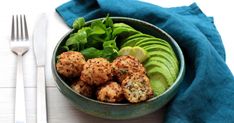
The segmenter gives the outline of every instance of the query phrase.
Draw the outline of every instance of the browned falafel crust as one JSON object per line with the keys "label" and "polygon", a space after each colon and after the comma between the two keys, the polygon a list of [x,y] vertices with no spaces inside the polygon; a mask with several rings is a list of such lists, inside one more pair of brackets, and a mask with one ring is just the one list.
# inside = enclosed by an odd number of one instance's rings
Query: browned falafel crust
{"label": "browned falafel crust", "polygon": [[105,83],[110,80],[112,79],[111,65],[109,61],[107,59],[101,58],[92,58],[94,59],[89,59],[86,63],[83,68],[83,71],[81,73],[80,80],[85,82],[89,84],[90,85],[94,85],[98,86]]}
{"label": "browned falafel crust", "polygon": [[135,58],[132,56],[124,55],[126,56],[121,56],[116,58],[112,63],[112,69],[113,75],[115,75],[120,82],[124,80],[127,76],[129,76],[134,73],[137,73],[146,74],[146,71],[144,67],[139,61],[139,60]]}
{"label": "browned falafel crust", "polygon": [[148,78],[145,74],[136,73],[132,74],[132,75],[127,77],[123,80],[121,85],[123,90],[124,95],[127,100],[132,103],[136,103],[144,101],[152,97],[153,97],[153,91],[150,85],[150,82]]}
{"label": "browned falafel crust", "polygon": [[112,102],[110,103],[118,102],[122,101],[124,98],[123,92],[121,86],[116,82],[108,82],[108,83],[101,87],[97,92],[97,99],[104,102]]}
{"label": "browned falafel crust", "polygon": [[83,69],[83,67],[85,63],[86,62],[84,57],[80,52],[74,51],[66,51],[68,52],[64,52],[57,57],[58,59],[56,64],[56,68],[59,74],[60,74],[65,77],[70,78],[79,77],[81,73],[81,72]]}

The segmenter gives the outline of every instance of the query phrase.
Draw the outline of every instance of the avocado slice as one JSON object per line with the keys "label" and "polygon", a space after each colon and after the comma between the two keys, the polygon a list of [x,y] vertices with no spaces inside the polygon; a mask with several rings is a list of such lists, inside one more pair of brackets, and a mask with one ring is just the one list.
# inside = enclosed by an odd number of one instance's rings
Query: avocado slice
{"label": "avocado slice", "polygon": [[135,29],[128,25],[124,23],[114,23],[113,26],[113,28],[122,27],[130,28],[135,30]]}
{"label": "avocado slice", "polygon": [[153,37],[153,36],[146,34],[142,33],[138,33],[140,34],[137,34],[130,36],[125,40],[127,40],[140,37],[150,37],[148,38],[152,37]]}
{"label": "avocado slice", "polygon": [[162,56],[160,57],[164,56],[168,58],[167,59],[171,61],[174,69],[176,70],[174,70],[177,76],[178,72],[178,68],[179,70],[178,65],[178,61],[175,55],[173,54],[175,53],[166,47],[162,45],[150,45],[148,46],[141,47],[143,48],[147,51],[150,57],[157,56]]}
{"label": "avocado slice", "polygon": [[123,42],[127,42],[129,40],[136,38],[143,37],[147,37],[152,38],[153,36],[141,33],[137,33],[139,34],[135,34],[130,36],[123,41]]}
{"label": "avocado slice", "polygon": [[124,27],[115,27],[117,28],[113,28],[112,36],[115,37],[121,35],[123,38],[123,34],[125,37],[128,37],[135,34],[140,33],[140,32],[132,28]]}
{"label": "avocado slice", "polygon": [[[166,52],[156,51],[154,52],[148,52],[149,57],[153,58],[157,58],[162,59],[164,60],[162,61],[166,63],[168,68],[170,71],[171,73],[172,71],[173,76],[177,77],[179,67],[178,69],[178,65],[173,57],[169,54]],[[148,59],[145,63],[146,64],[148,63]]]}
{"label": "avocado slice", "polygon": [[169,69],[164,68],[160,65],[161,66],[154,65],[156,66],[151,67],[147,69],[147,73],[150,77],[151,76],[155,74],[155,71],[160,71],[163,76],[165,77],[168,88],[171,84],[172,82],[173,84],[173,79],[171,75],[168,70]]}
{"label": "avocado slice", "polygon": [[157,38],[147,38],[144,40],[142,40],[136,43],[135,45],[138,46],[143,47],[148,45],[152,45],[156,44],[165,46],[169,48],[170,49],[171,49],[170,45],[166,42],[162,42],[155,39]]}
{"label": "avocado slice", "polygon": [[162,93],[166,91],[167,88],[164,84],[164,78],[157,77],[157,80],[155,80],[152,78],[150,78],[150,84],[153,90],[155,96],[161,95]]}
{"label": "avocado slice", "polygon": [[173,51],[167,47],[166,47],[162,45],[153,44],[153,45],[142,46],[142,49],[143,47],[146,51],[150,52],[161,51],[167,52],[169,54],[174,58],[172,59],[175,59],[177,65],[178,63],[178,61]]}
{"label": "avocado slice", "polygon": [[134,38],[129,40],[122,45],[121,48],[128,46],[132,46],[131,47],[135,46],[136,43],[140,41],[145,39],[145,37],[136,37],[138,38]]}
{"label": "avocado slice", "polygon": [[144,67],[148,70],[149,70],[156,66],[160,66],[163,70],[164,68],[165,74],[166,74],[171,78],[172,78],[169,82],[169,83],[167,84],[172,85],[175,80],[177,76],[177,75],[173,66],[170,62],[165,59],[161,57],[151,57],[144,65]]}
{"label": "avocado slice", "polygon": [[[136,42],[131,44],[132,45],[136,44],[134,45],[141,47],[145,47],[149,46],[152,47],[152,45],[162,45],[168,48],[168,49],[164,49],[169,52],[170,52],[170,53],[173,57],[175,62],[176,62],[177,65],[178,63],[178,61],[173,49],[172,48],[170,44],[166,41],[162,39],[153,37],[154,38],[149,38],[148,36],[148,38],[141,40],[140,40]],[[169,48],[171,50],[168,50]]]}
{"label": "avocado slice", "polygon": [[156,65],[153,69],[149,70],[150,71],[146,73],[148,74],[150,81],[150,83],[155,95],[159,95],[165,91],[169,86],[168,85],[168,79],[165,77],[164,72],[161,68],[160,70],[160,67],[156,67]]}

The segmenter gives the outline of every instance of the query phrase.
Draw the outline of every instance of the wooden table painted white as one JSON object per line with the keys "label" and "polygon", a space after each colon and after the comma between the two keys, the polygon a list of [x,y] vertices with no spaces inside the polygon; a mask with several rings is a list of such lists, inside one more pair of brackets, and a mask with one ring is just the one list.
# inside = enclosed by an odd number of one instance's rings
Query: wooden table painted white
{"label": "wooden table painted white", "polygon": [[[119,121],[114,121],[102,119],[90,116],[77,110],[57,89],[50,69],[51,57],[53,50],[56,44],[59,40],[69,29],[63,22],[61,18],[57,14],[55,11],[56,7],[67,1],[67,0],[10,0],[1,2],[0,7],[0,31],[0,37],[1,41],[0,48],[0,123],[14,123],[14,111],[15,89],[15,80],[16,58],[14,54],[10,52],[8,43],[10,35],[11,19],[12,14],[26,14],[28,23],[29,31],[30,35],[32,34],[34,25],[39,14],[45,12],[49,16],[49,20],[48,37],[46,75],[47,93],[48,115],[48,119],[49,123],[88,123],[92,122],[101,123],[117,122]],[[214,16],[216,25],[222,36],[225,46],[227,54],[227,62],[232,71],[234,71],[234,67],[232,63],[234,58],[231,54],[234,51],[231,44],[231,29],[233,29],[233,17],[230,17],[231,13],[231,4],[226,3],[222,3],[222,1],[206,1],[198,0],[196,1],[201,8],[206,14]],[[27,110],[27,119],[28,123],[36,123],[36,100],[35,63],[33,54],[31,48],[24,58],[24,67],[25,86]],[[162,109],[153,113],[140,118],[124,121],[121,122],[128,123],[136,123],[145,122],[149,123],[158,122],[163,122],[163,118],[165,110],[166,109]],[[192,4],[193,0],[175,0],[172,2],[161,0],[144,0],[146,1],[166,7],[186,5]],[[216,10],[216,7],[219,7],[219,11]]]}

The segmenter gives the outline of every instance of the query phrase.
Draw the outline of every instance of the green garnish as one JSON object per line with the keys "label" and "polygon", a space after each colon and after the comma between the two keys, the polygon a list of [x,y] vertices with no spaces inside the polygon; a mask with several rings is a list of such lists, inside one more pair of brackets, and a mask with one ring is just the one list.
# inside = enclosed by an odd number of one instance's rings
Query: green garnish
{"label": "green garnish", "polygon": [[70,35],[70,36],[67,40],[63,48],[68,51],[72,50],[73,51],[78,51],[82,53],[85,57],[87,59],[99,57],[107,58],[108,60],[112,60],[116,58],[118,55],[119,48],[117,47],[116,40],[119,37],[123,37],[123,35],[129,35],[134,34],[139,32],[137,31],[128,25],[126,24],[121,23],[117,23],[113,24],[113,22],[111,18],[110,18],[108,14],[105,19],[101,20],[96,20],[92,22],[89,26],[85,26],[85,19],[83,18],[79,18],[74,21],[73,25],[73,29],[78,30],[78,31]]}

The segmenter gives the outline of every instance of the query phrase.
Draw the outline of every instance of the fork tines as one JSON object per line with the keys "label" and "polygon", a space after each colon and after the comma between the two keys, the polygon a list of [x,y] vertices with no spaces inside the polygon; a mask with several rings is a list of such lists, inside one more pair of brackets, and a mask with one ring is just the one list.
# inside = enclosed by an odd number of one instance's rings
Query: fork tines
{"label": "fork tines", "polygon": [[27,24],[25,15],[16,15],[14,16],[13,14],[12,19],[12,25],[11,40],[18,40],[16,41],[21,40],[28,40],[28,35]]}

